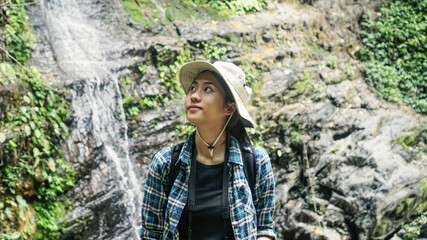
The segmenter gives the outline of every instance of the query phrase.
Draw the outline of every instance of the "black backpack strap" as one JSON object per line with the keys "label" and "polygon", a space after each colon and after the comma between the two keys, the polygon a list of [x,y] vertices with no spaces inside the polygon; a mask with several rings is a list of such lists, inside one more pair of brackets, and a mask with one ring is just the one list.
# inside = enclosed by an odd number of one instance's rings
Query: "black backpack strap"
{"label": "black backpack strap", "polygon": [[177,176],[179,171],[180,166],[178,163],[178,159],[181,151],[184,144],[184,142],[178,144],[173,146],[171,150],[171,154],[170,169],[168,176],[168,182],[167,189],[165,189],[166,195],[169,196],[169,194]]}
{"label": "black backpack strap", "polygon": [[252,195],[253,195],[255,190],[256,174],[256,161],[255,148],[251,144],[243,142],[240,142],[240,149],[242,154],[243,166],[246,177],[248,181],[249,185]]}

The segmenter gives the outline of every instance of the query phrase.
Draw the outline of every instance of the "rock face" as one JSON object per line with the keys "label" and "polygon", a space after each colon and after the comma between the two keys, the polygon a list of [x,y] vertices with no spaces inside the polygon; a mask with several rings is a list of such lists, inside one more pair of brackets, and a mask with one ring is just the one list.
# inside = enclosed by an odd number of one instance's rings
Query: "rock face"
{"label": "rock face", "polygon": [[[271,2],[263,12],[229,19],[224,22],[213,21],[209,19],[173,21],[173,27],[161,21],[151,27],[143,26],[130,20],[118,2],[109,3],[94,1],[64,7],[62,2],[49,1],[47,6],[36,5],[31,12],[36,31],[40,38],[32,60],[35,65],[56,72],[70,90],[73,101],[70,124],[73,129],[68,141],[63,147],[68,160],[74,164],[78,177],[75,187],[62,197],[71,201],[75,207],[60,222],[63,239],[136,239],[135,227],[140,221],[138,214],[140,195],[130,195],[129,190],[141,193],[148,166],[155,152],[178,141],[181,134],[175,130],[177,125],[186,122],[181,114],[182,100],[166,99],[166,106],[143,111],[136,116],[127,118],[108,107],[121,105],[120,78],[131,76],[131,87],[125,89],[127,94],[137,99],[166,92],[157,68],[157,53],[164,50],[174,52],[178,46],[191,49],[199,43],[226,46],[227,51],[223,59],[239,63],[247,61],[263,70],[263,86],[256,90],[251,113],[261,127],[260,131],[274,167],[277,187],[276,229],[281,239],[389,239],[400,230],[401,225],[427,209],[427,164],[424,137],[426,117],[415,113],[407,107],[385,102],[372,93],[364,81],[357,56],[361,47],[359,22],[363,13],[376,11],[383,1],[308,1],[308,5],[297,5],[285,2]],[[43,21],[45,12],[59,12],[58,16],[69,16],[78,11],[87,21],[76,23],[65,17],[57,21],[71,24],[57,26]],[[81,36],[86,38],[84,45],[89,42],[93,45],[88,48],[77,45]],[[61,27],[69,30],[74,40],[67,38]],[[140,65],[147,66],[144,74],[137,70]],[[111,116],[105,120],[102,116]]]}

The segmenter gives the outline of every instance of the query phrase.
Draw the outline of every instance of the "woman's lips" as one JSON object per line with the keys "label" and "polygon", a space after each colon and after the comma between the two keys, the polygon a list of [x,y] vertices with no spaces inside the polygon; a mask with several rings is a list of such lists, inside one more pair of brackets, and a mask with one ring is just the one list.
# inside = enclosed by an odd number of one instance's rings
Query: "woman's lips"
{"label": "woman's lips", "polygon": [[195,105],[190,105],[188,108],[189,111],[196,111],[201,110],[203,109],[199,106]]}

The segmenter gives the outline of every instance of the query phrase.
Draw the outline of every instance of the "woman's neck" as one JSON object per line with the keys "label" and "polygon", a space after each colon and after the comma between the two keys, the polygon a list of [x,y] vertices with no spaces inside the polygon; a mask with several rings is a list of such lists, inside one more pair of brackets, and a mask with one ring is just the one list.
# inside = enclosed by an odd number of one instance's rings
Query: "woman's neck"
{"label": "woman's neck", "polygon": [[[224,161],[224,157],[226,144],[226,135],[225,130],[218,139],[218,136],[221,132],[222,128],[207,127],[205,128],[198,126],[197,129],[198,133],[195,137],[195,142],[197,151],[197,155],[196,159],[200,162],[207,165],[212,165],[221,163]],[[210,153],[209,149],[204,142],[205,142],[209,145],[213,145],[216,140],[216,143],[211,150],[213,154]]]}

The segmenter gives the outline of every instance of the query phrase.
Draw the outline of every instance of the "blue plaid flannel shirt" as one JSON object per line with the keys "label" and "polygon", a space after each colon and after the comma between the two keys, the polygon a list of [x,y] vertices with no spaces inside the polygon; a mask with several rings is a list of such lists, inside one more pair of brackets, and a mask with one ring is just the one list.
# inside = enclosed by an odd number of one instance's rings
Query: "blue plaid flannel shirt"
{"label": "blue plaid flannel shirt", "polygon": [[[269,157],[265,150],[259,147],[255,147],[256,163],[256,180],[253,199],[249,185],[244,172],[242,158],[238,141],[232,137],[230,142],[229,153],[229,161],[228,166],[230,170],[229,198],[230,208],[230,215],[235,239],[242,240],[251,239],[255,239],[260,236],[268,236],[276,238],[276,234],[274,228],[273,213],[275,208],[275,202],[274,198],[275,186],[272,168]],[[171,154],[172,147],[164,148],[155,155],[151,164],[147,177],[143,196],[142,209],[142,228],[140,232],[141,239],[179,239],[178,227],[177,226],[184,208],[186,204],[190,171],[191,155],[191,149],[194,139],[194,132],[186,141],[179,156],[178,162],[182,162],[181,166],[173,186],[170,191],[169,198],[165,193],[165,189],[168,184],[168,176],[170,168]]]}

